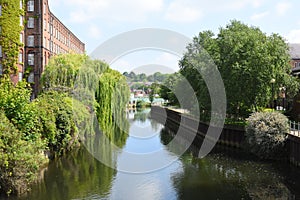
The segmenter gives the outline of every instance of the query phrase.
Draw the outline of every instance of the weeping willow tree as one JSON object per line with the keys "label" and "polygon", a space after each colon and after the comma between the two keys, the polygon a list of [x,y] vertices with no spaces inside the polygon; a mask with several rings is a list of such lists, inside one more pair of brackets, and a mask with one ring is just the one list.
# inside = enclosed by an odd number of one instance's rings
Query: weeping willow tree
{"label": "weeping willow tree", "polygon": [[118,72],[109,68],[105,73],[102,74],[99,80],[99,84],[96,93],[96,100],[98,104],[97,109],[97,115],[100,126],[102,130],[111,141],[116,145],[120,147],[124,145],[126,140],[129,127],[129,123],[126,119],[125,111],[126,105],[129,100],[129,89],[125,77]]}
{"label": "weeping willow tree", "polygon": [[88,58],[86,55],[76,54],[61,54],[51,58],[48,65],[46,67],[44,72],[42,76],[41,83],[44,91],[45,90],[59,90],[66,91],[71,89],[74,88],[75,81],[79,71]]}
{"label": "weeping willow tree", "polygon": [[[93,60],[86,55],[72,54],[64,54],[55,56],[50,60],[42,76],[42,83],[43,91],[53,90],[61,92],[66,92],[75,99],[84,104],[91,114],[91,118],[81,124],[76,124],[79,126],[82,138],[83,140],[88,135],[92,135],[96,133],[95,129],[96,125],[92,113],[96,113],[101,130],[117,145],[121,146],[126,142],[125,132],[127,133],[129,128],[129,124],[125,117],[125,110],[129,97],[130,92],[125,78],[118,72],[109,68],[109,65],[99,60]],[[73,107],[73,112],[76,111],[76,107]]]}

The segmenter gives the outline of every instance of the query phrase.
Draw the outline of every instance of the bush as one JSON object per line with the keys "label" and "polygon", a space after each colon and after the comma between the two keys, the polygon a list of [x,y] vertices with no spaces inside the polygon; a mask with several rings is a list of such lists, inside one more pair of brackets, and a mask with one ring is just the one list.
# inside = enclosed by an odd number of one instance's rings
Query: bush
{"label": "bush", "polygon": [[29,184],[35,180],[37,173],[39,169],[42,165],[47,163],[48,159],[43,154],[44,145],[39,139],[35,142],[27,141],[22,139],[22,135],[7,118],[4,113],[4,112],[0,110],[0,193],[3,192],[7,194],[15,193],[19,193],[26,192],[29,188]]}
{"label": "bush", "polygon": [[38,118],[36,114],[35,106],[30,103],[30,97],[31,91],[28,87],[27,83],[23,82],[19,82],[15,87],[9,79],[2,79],[0,85],[0,107],[4,112],[6,116],[10,121],[23,135],[25,139],[33,141],[38,139],[40,131],[38,125],[37,127],[38,122]]}
{"label": "bush", "polygon": [[137,108],[141,108],[150,107],[151,104],[148,102],[141,100],[137,100],[136,106]]}
{"label": "bush", "polygon": [[[83,104],[76,100],[69,97],[65,94],[63,94],[53,91],[41,94],[34,102],[37,108],[39,119],[40,125],[41,123],[42,136],[46,141],[50,151],[53,153],[55,152],[59,154],[66,150],[70,149],[72,146],[78,142],[78,130],[76,125],[80,125],[81,122],[88,118],[89,114],[87,109]],[[74,105],[76,109],[72,109]]]}
{"label": "bush", "polygon": [[283,147],[287,138],[287,135],[289,131],[289,126],[287,117],[282,114],[278,112],[256,112],[251,115],[247,120],[246,133],[246,141],[249,146],[251,152],[255,154],[259,157],[265,159],[272,159],[279,158],[279,154],[285,153]]}

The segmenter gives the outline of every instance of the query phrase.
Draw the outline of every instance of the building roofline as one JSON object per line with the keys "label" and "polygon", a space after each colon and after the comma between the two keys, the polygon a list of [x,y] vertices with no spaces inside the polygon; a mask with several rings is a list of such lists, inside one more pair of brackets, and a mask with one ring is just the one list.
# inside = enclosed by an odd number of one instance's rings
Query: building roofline
{"label": "building roofline", "polygon": [[57,17],[52,13],[49,7],[49,6],[48,4],[48,8],[50,12],[50,16],[53,17],[58,21],[59,21],[60,24],[63,25],[64,28],[69,31],[70,35],[71,33],[74,38],[75,38],[81,43],[85,46],[85,43],[82,42],[69,28]]}

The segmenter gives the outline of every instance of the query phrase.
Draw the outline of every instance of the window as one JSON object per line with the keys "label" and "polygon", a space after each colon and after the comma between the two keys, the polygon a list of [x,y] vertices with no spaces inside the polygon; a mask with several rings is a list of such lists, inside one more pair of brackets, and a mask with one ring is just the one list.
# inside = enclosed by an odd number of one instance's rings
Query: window
{"label": "window", "polygon": [[44,30],[47,30],[47,25],[46,20],[45,18],[43,24]]}
{"label": "window", "polygon": [[20,33],[20,42],[23,43],[23,35],[24,34]]}
{"label": "window", "polygon": [[23,0],[20,0],[20,9],[23,9]]}
{"label": "window", "polygon": [[1,63],[0,64],[0,75],[4,74],[3,73],[3,67]]}
{"label": "window", "polygon": [[50,25],[50,34],[53,35],[53,27],[54,26]]}
{"label": "window", "polygon": [[20,16],[20,26],[23,26],[23,16]]}
{"label": "window", "polygon": [[43,9],[44,15],[46,15],[46,4],[44,4]]}
{"label": "window", "polygon": [[28,39],[27,44],[29,47],[33,47],[34,45],[34,37],[35,36],[31,35],[27,37],[29,38]]}
{"label": "window", "polygon": [[298,64],[299,68],[300,66],[300,61]]}
{"label": "window", "polygon": [[34,28],[34,18],[33,17],[29,17],[28,19],[27,26],[29,28]]}
{"label": "window", "polygon": [[32,12],[34,11],[34,1],[33,0],[29,0],[27,3],[27,11]]}
{"label": "window", "polygon": [[0,5],[0,16],[2,16],[2,5]]}
{"label": "window", "polygon": [[44,37],[43,44],[44,48],[46,48],[47,42],[46,37]]}
{"label": "window", "polygon": [[29,65],[33,66],[34,64],[34,54],[33,53],[29,53],[28,56],[28,65]]}
{"label": "window", "polygon": [[23,63],[23,54],[24,53],[20,52],[19,53],[18,59],[19,63]]}
{"label": "window", "polygon": [[53,42],[51,40],[50,45],[50,51],[53,52]]}
{"label": "window", "polygon": [[47,57],[46,52],[43,59],[43,66],[47,65],[46,64],[46,61]]}
{"label": "window", "polygon": [[29,83],[33,83],[34,81],[34,74],[35,73],[31,72],[28,77],[28,81]]}
{"label": "window", "polygon": [[297,62],[295,62],[294,65],[295,69],[297,66]]}
{"label": "window", "polygon": [[23,77],[23,73],[21,72],[19,72],[19,74],[18,78],[19,82],[22,81]]}
{"label": "window", "polygon": [[2,46],[0,44],[0,57],[2,57]]}

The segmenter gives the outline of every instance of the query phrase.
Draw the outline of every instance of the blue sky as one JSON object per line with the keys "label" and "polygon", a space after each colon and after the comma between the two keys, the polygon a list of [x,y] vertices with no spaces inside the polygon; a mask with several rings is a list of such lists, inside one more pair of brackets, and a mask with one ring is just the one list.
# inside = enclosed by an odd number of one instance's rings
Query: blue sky
{"label": "blue sky", "polygon": [[[92,53],[95,48],[112,37],[127,31],[143,28],[160,28],[172,30],[191,38],[204,30],[211,30],[217,34],[219,27],[224,27],[230,20],[235,19],[240,20],[249,25],[257,26],[264,32],[268,34],[274,33],[278,33],[284,37],[288,42],[295,43],[300,43],[300,15],[299,8],[300,2],[297,0],[214,0],[207,1],[201,0],[99,0],[49,0],[50,9],[60,20],[86,44],[86,48],[87,54]],[[140,66],[154,63],[167,66],[177,71],[177,61],[181,58],[165,52],[150,51],[146,51],[133,53],[126,56],[122,57],[113,64],[112,67],[122,72],[131,70]]]}

